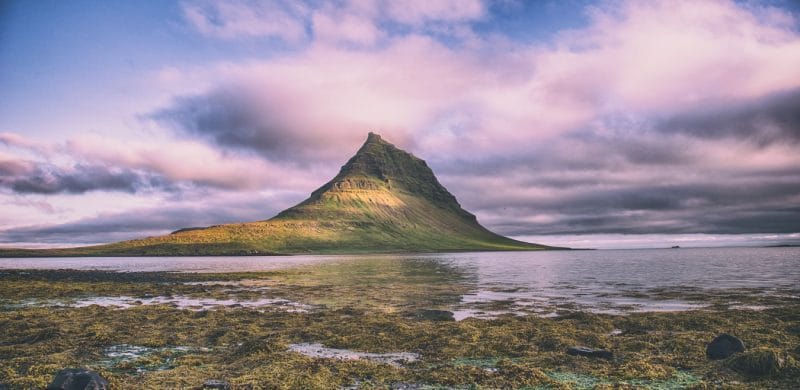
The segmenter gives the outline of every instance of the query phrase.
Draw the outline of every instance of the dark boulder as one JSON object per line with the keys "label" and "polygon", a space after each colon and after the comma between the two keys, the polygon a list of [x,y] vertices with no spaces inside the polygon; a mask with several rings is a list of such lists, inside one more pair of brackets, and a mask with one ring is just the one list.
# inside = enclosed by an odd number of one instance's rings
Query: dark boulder
{"label": "dark boulder", "polygon": [[567,349],[567,354],[574,356],[582,356],[594,358],[613,359],[613,354],[611,351],[599,349],[594,349],[586,347],[577,346],[575,347],[571,347]]}
{"label": "dark boulder", "polygon": [[107,390],[110,384],[96,372],[79,368],[67,368],[58,372],[52,382],[47,386],[46,390]]}
{"label": "dark boulder", "polygon": [[214,379],[210,379],[205,381],[200,389],[208,389],[227,390],[231,390],[231,386],[227,381]]}
{"label": "dark boulder", "polygon": [[735,353],[742,352],[745,350],[745,344],[738,338],[729,334],[723,333],[712,340],[708,345],[706,349],[706,354],[709,359],[715,360],[719,360],[727,358]]}
{"label": "dark boulder", "polygon": [[725,361],[724,365],[741,374],[757,377],[770,376],[777,375],[787,366],[787,362],[792,358],[778,351],[770,349],[757,349],[738,354]]}

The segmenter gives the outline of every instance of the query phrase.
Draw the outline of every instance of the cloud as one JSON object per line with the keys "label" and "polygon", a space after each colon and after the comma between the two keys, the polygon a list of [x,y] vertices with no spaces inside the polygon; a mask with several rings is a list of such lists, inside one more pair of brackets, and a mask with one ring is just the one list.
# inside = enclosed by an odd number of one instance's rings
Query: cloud
{"label": "cloud", "polygon": [[341,10],[327,10],[323,11],[318,11],[313,14],[312,23],[315,39],[321,42],[333,44],[343,43],[364,46],[373,46],[385,37],[386,33],[378,27],[373,19],[367,16],[363,15],[345,12]]}
{"label": "cloud", "polygon": [[0,179],[12,176],[16,176],[28,173],[34,170],[34,168],[30,162],[20,160],[16,160],[0,155]]}
{"label": "cloud", "polygon": [[44,144],[25,137],[21,135],[9,132],[0,133],[0,143],[1,143],[7,146],[29,150],[41,154],[45,154],[51,152],[51,148]]}
{"label": "cloud", "polygon": [[[703,233],[716,234],[738,234],[760,232],[788,233],[800,231],[800,169],[795,156],[795,165],[778,170],[739,169],[735,166],[691,165],[686,169],[676,169],[672,164],[660,165],[657,172],[640,164],[623,162],[587,164],[580,168],[552,168],[546,165],[530,169],[526,164],[513,160],[497,162],[495,166],[502,175],[483,170],[471,171],[464,169],[441,176],[442,182],[459,195],[460,202],[478,215],[480,221],[502,233],[515,236],[558,234],[586,234],[609,233],[639,234],[650,233],[677,234]],[[590,163],[592,154],[582,158]]]}
{"label": "cloud", "polygon": [[437,1],[409,0],[401,2],[384,0],[350,0],[327,2],[272,0],[238,0],[222,2],[195,0],[182,2],[183,16],[192,27],[203,35],[220,39],[257,38],[276,38],[293,45],[304,44],[310,41],[338,44],[353,44],[363,46],[371,46],[399,30],[403,31],[430,32],[451,36],[464,35],[458,27],[485,18],[488,6],[482,0],[441,0]]}
{"label": "cloud", "polygon": [[200,142],[176,140],[132,141],[123,142],[90,134],[82,134],[71,139],[66,143],[65,150],[70,156],[111,166],[144,171],[159,175],[174,183],[189,183],[196,186],[218,188],[232,190],[253,190],[275,185],[288,189],[307,186],[307,180],[300,175],[292,175],[294,169],[287,166],[272,164],[262,159],[230,153],[223,153]]}
{"label": "cloud", "polygon": [[71,222],[53,225],[13,228],[0,231],[0,242],[7,243],[37,243],[41,244],[56,243],[87,244],[113,242],[122,240],[169,233],[169,231],[182,227],[209,225],[223,221],[233,222],[216,210],[168,209],[138,209],[116,214],[104,214],[94,217],[90,217]]}
{"label": "cloud", "polygon": [[800,88],[787,91],[783,91],[761,98],[711,107],[703,107],[683,112],[661,121],[657,126],[658,130],[667,133],[686,133],[696,137],[716,139],[724,137],[749,140],[760,145],[782,142],[800,143]]}
{"label": "cloud", "polygon": [[88,244],[105,243],[165,234],[181,228],[267,219],[284,207],[287,207],[296,201],[297,194],[286,192],[269,194],[252,194],[246,197],[234,196],[218,196],[198,202],[186,201],[160,205],[156,207],[136,207],[121,211],[104,212],[66,222],[28,226],[21,226],[0,230],[0,243],[23,244],[27,246],[36,246],[31,244]]}
{"label": "cloud", "polygon": [[31,160],[15,155],[0,155],[0,185],[19,193],[81,193],[97,190],[122,191],[132,193],[144,190],[158,190],[170,192],[191,188],[214,188],[235,191],[255,190],[273,186],[285,189],[309,188],[319,176],[312,167],[304,166],[303,174],[299,173],[296,167],[271,163],[261,158],[221,152],[201,142],[157,137],[147,141],[133,140],[123,141],[92,133],[77,134],[63,143],[43,143],[12,133],[3,133],[2,139],[14,140],[12,145],[24,152],[33,151],[40,158]]}
{"label": "cloud", "polygon": [[729,1],[701,1],[676,3],[668,1],[644,2],[628,1],[591,9],[591,26],[562,34],[557,41],[557,49],[540,56],[539,66],[549,79],[542,87],[550,89],[562,89],[564,98],[573,103],[585,100],[599,105],[651,112],[681,110],[716,101],[759,97],[772,92],[800,86],[793,69],[800,60],[800,42],[795,27],[797,22],[791,14],[773,8],[761,7],[755,9]]}
{"label": "cloud", "polygon": [[[67,159],[66,167],[101,167],[114,174],[131,173],[200,188],[248,194],[267,189],[310,190],[328,178],[356,149],[370,130],[428,160],[445,185],[489,227],[510,235],[622,233],[739,233],[799,231],[797,210],[800,203],[798,138],[800,103],[800,35],[794,14],[748,1],[607,1],[587,8],[588,25],[557,34],[548,42],[524,42],[496,34],[478,35],[472,28],[476,22],[495,23],[488,3],[467,1],[388,2],[363,0],[328,2],[182,2],[186,19],[201,33],[217,39],[272,38],[283,41],[287,49],[264,57],[187,67],[169,65],[158,80],[178,88],[168,103],[142,115],[164,133],[153,139],[113,141],[100,136],[76,136],[54,146],[6,133],[0,139],[8,147],[27,150],[43,159]],[[18,160],[0,162],[0,171],[20,178],[37,167]]]}
{"label": "cloud", "polygon": [[13,161],[0,162],[0,170],[3,174],[0,178],[0,188],[4,187],[16,193],[23,194],[55,194],[59,193],[80,194],[91,191],[101,190],[112,191],[135,192],[145,187],[160,186],[156,178],[145,179],[142,175],[128,170],[110,169],[100,166],[93,166],[77,165],[68,169],[59,168],[53,165]]}
{"label": "cloud", "polygon": [[216,38],[229,39],[244,37],[275,37],[290,42],[300,42],[306,38],[305,26],[302,18],[308,11],[305,5],[301,2],[277,0],[257,0],[209,1],[202,0],[198,1],[186,1],[182,3],[183,14],[186,19],[196,30],[205,35]]}
{"label": "cloud", "polygon": [[[441,120],[459,104],[470,105],[473,93],[470,86],[493,77],[487,74],[479,76],[478,59],[460,54],[426,37],[412,36],[397,41],[376,53],[359,51],[344,51],[324,46],[318,46],[302,54],[276,62],[259,63],[248,66],[226,66],[218,76],[227,82],[205,93],[176,97],[170,105],[153,113],[151,117],[180,131],[211,140],[217,145],[234,149],[255,151],[269,159],[299,161],[305,158],[345,160],[350,149],[362,142],[369,129],[380,129],[401,145],[407,141],[406,132]],[[454,93],[466,93],[463,97],[454,98]]]}
{"label": "cloud", "polygon": [[486,6],[482,1],[476,0],[442,0],[438,1],[418,0],[408,0],[403,2],[389,1],[386,3],[387,13],[391,19],[400,23],[415,25],[419,25],[430,22],[461,22],[475,20],[483,18],[486,14]]}
{"label": "cloud", "polygon": [[[151,114],[155,121],[229,151],[256,154],[271,162],[298,166],[310,162],[325,164],[344,161],[370,129],[383,133],[386,138],[428,160],[466,207],[475,209],[486,224],[508,234],[640,232],[783,232],[800,230],[792,219],[800,198],[800,189],[788,183],[800,177],[797,147],[800,80],[800,37],[795,16],[778,9],[729,1],[604,3],[589,8],[589,25],[559,34],[551,43],[534,45],[496,37],[470,39],[469,43],[447,44],[428,28],[441,22],[456,26],[491,16],[483,3],[464,8],[464,14],[448,13],[444,2],[415,3],[401,10],[368,2],[315,9],[313,14],[332,27],[352,15],[371,30],[348,35],[333,29],[302,49],[277,59],[222,65],[211,72],[218,83],[204,92],[179,95],[169,105]],[[387,23],[404,24],[408,29],[386,33]]]}
{"label": "cloud", "polygon": [[[225,146],[242,146],[276,158],[298,152],[298,148],[343,148],[342,140],[352,143],[368,129],[380,129],[402,144],[427,152],[441,153],[467,146],[480,149],[522,148],[569,133],[595,126],[621,114],[645,117],[676,116],[699,107],[724,107],[733,102],[746,102],[800,87],[794,68],[800,67],[800,39],[786,24],[791,15],[760,7],[758,13],[732,2],[685,2],[674,10],[670,2],[625,2],[592,8],[590,26],[561,34],[551,46],[530,46],[509,41],[479,40],[467,46],[449,46],[429,36],[413,33],[394,35],[383,45],[371,49],[345,48],[320,42],[282,58],[221,66],[210,77],[221,81],[205,92],[181,95],[154,116],[194,134],[201,134]],[[331,40],[343,39],[370,45],[377,39],[366,33],[344,39],[332,32]],[[345,12],[369,20],[386,11],[365,6],[365,10]],[[407,10],[423,16],[438,14],[409,6]],[[344,6],[326,13],[324,17],[349,9]],[[438,8],[441,2],[424,2]]]}

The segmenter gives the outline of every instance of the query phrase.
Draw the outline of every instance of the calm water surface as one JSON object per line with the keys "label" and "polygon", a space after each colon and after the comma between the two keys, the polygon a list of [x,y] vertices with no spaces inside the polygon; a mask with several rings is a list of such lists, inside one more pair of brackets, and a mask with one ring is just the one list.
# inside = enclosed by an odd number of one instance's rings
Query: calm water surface
{"label": "calm water surface", "polygon": [[296,267],[325,267],[328,273],[343,273],[339,277],[374,279],[383,267],[395,269],[400,265],[409,271],[392,274],[393,278],[413,277],[415,270],[434,272],[446,279],[450,273],[461,282],[470,285],[469,293],[461,295],[461,304],[453,308],[457,317],[476,315],[490,316],[507,312],[529,311],[545,314],[566,308],[588,309],[600,312],[615,312],[625,310],[682,310],[702,307],[708,303],[683,297],[682,293],[717,291],[747,291],[753,294],[782,294],[794,300],[800,286],[800,248],[700,248],[692,249],[608,250],[586,251],[518,252],[332,256],[224,257],[98,258],[66,258],[0,259],[0,269],[77,269],[82,270],[208,272],[260,271]]}

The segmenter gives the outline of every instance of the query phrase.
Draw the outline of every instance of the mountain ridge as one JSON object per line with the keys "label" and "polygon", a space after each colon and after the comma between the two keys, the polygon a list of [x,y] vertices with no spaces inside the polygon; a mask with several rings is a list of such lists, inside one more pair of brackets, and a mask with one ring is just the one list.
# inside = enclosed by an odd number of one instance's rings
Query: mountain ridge
{"label": "mountain ridge", "polygon": [[210,255],[246,255],[423,252],[563,249],[518,241],[494,233],[479,224],[475,215],[463,209],[456,199],[438,180],[425,161],[387,142],[378,134],[370,132],[365,142],[343,166],[335,177],[312,192],[307,199],[269,219],[260,221],[178,229],[170,234],[86,247],[50,249],[0,249],[0,256],[187,256]]}

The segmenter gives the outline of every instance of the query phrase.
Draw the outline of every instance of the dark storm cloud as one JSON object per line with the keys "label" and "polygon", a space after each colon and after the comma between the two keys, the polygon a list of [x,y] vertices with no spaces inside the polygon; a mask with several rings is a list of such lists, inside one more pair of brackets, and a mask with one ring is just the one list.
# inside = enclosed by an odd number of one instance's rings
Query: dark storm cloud
{"label": "dark storm cloud", "polygon": [[[690,167],[698,163],[700,157],[685,146],[692,140],[657,133],[652,131],[642,131],[599,135],[591,131],[577,131],[546,143],[531,145],[523,145],[520,151],[505,151],[501,154],[491,153],[467,153],[454,156],[433,157],[430,161],[436,168],[436,172],[443,175],[464,176],[484,175],[495,176],[499,173],[507,174],[519,171],[528,172],[537,171],[538,175],[532,181],[518,184],[533,185],[579,185],[602,180],[596,174],[597,172],[618,171],[631,167],[642,169],[657,169],[661,167]],[[547,176],[548,183],[542,183],[542,175]],[[552,172],[564,172],[566,175],[553,175]]]}
{"label": "dark storm cloud", "polygon": [[170,106],[150,114],[150,118],[167,125],[178,132],[205,139],[224,148],[254,152],[271,160],[287,160],[294,163],[303,164],[303,160],[311,155],[318,157],[326,151],[326,138],[312,133],[315,129],[300,129],[293,123],[285,118],[277,107],[281,105],[270,101],[270,96],[254,97],[244,88],[230,88],[218,88],[210,93],[175,98]]}
{"label": "dark storm cloud", "polygon": [[158,188],[171,191],[175,188],[168,182],[157,176],[147,175],[127,169],[112,168],[96,165],[77,165],[69,169],[60,168],[51,164],[22,161],[9,160],[0,162],[0,188],[5,188],[15,193],[22,194],[80,194],[92,191],[115,191],[133,193],[143,189]]}
{"label": "dark storm cloud", "polygon": [[515,235],[621,233],[625,234],[678,233],[741,234],[748,233],[791,233],[800,231],[800,205],[796,202],[800,194],[800,173],[776,179],[755,177],[743,180],[729,177],[712,184],[707,182],[692,182],[680,184],[641,186],[583,187],[565,190],[561,188],[544,196],[532,196],[522,191],[518,194],[501,192],[493,196],[485,194],[476,197],[469,194],[469,189],[464,189],[467,201],[486,222],[503,234]]}
{"label": "dark storm cloud", "polygon": [[706,234],[789,233],[795,233],[799,230],[800,207],[776,207],[772,209],[743,207],[678,210],[654,212],[643,212],[629,215],[599,210],[591,214],[561,214],[555,221],[533,223],[522,220],[515,222],[500,222],[494,225],[497,231],[509,235],[547,235],[570,234],[691,234],[699,233]]}
{"label": "dark storm cloud", "polygon": [[734,137],[751,141],[761,145],[765,145],[776,142],[789,142],[796,143],[800,142],[800,90],[793,90],[775,94],[759,99],[731,104],[720,107],[702,107],[693,111],[679,114],[664,120],[656,125],[659,131],[667,133],[683,133],[702,138],[713,138]]}
{"label": "dark storm cloud", "polygon": [[276,124],[270,124],[262,118],[254,104],[240,91],[219,89],[214,92],[204,95],[183,96],[175,98],[171,106],[151,114],[152,118],[169,124],[178,130],[187,132],[192,135],[206,137],[220,145],[241,148],[263,149],[269,151],[280,150],[282,142],[280,138],[272,136],[276,132],[273,128]]}
{"label": "dark storm cloud", "polygon": [[[546,144],[530,147],[525,154],[475,157],[456,160],[434,160],[432,165],[441,175],[442,182],[456,194],[463,205],[477,214],[483,223],[501,233],[508,235],[585,234],[704,233],[715,234],[774,233],[792,233],[800,231],[800,166],[789,163],[772,162],[762,165],[740,163],[736,158],[746,159],[765,146],[755,143],[745,143],[740,156],[732,154],[733,161],[717,160],[706,155],[712,140],[689,134],[660,134],[656,131],[618,132],[600,135],[585,130]],[[712,146],[721,147],[718,141]]]}

